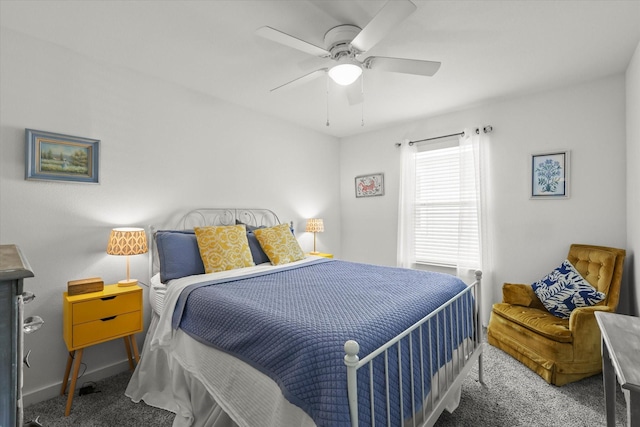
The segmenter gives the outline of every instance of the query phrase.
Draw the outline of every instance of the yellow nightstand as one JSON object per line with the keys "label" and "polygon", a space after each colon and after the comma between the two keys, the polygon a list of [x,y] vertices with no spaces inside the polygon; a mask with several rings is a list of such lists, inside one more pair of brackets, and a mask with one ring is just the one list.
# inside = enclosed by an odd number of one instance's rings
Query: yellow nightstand
{"label": "yellow nightstand", "polygon": [[315,252],[311,252],[307,254],[310,255],[312,255],[319,256],[327,258],[333,258],[333,254],[327,253]]}
{"label": "yellow nightstand", "polygon": [[84,348],[123,337],[129,362],[130,369],[134,368],[133,358],[138,363],[139,355],[135,335],[143,330],[142,299],[142,288],[138,286],[120,287],[114,284],[105,286],[102,291],[70,296],[64,291],[63,296],[63,336],[69,353],[60,395],[65,393],[71,369],[75,362],[72,378],[65,411],[65,416],[69,415],[72,403]]}

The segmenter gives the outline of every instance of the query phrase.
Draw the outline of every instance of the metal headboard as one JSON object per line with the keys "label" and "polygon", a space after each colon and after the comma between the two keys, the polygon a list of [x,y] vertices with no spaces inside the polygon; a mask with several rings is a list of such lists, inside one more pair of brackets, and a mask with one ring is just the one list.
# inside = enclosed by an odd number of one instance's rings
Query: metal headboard
{"label": "metal headboard", "polygon": [[231,225],[236,224],[236,220],[248,225],[257,226],[272,226],[280,224],[280,220],[273,211],[266,209],[252,209],[244,208],[240,209],[236,208],[232,209],[220,208],[204,208],[190,211],[181,218],[175,229],[184,230],[204,226]]}
{"label": "metal headboard", "polygon": [[159,264],[155,242],[155,232],[159,230],[191,230],[195,227],[214,226],[235,225],[237,221],[253,226],[273,226],[281,223],[277,215],[272,211],[268,209],[256,208],[200,208],[188,212],[181,217],[174,227],[166,228],[162,228],[154,226],[150,226],[150,243],[149,270],[150,278],[159,271]]}

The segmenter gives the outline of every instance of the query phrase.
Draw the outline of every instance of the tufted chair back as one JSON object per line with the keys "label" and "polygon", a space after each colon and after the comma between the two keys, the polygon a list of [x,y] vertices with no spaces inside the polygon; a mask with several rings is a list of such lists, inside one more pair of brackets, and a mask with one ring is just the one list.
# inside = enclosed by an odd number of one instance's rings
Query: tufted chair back
{"label": "tufted chair back", "polygon": [[626,254],[626,250],[608,247],[578,244],[571,244],[567,258],[574,266],[579,273],[593,286],[599,291],[607,295],[606,299],[597,305],[605,305],[615,311],[618,305],[619,299],[624,259]]}

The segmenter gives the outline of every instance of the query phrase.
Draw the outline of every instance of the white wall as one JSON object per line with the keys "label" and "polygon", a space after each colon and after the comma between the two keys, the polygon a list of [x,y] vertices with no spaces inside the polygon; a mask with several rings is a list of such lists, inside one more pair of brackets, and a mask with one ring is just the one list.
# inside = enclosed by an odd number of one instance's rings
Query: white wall
{"label": "white wall", "polygon": [[630,314],[640,315],[640,262],[637,257],[640,252],[640,170],[639,166],[640,160],[640,42],[636,49],[626,73],[626,107],[627,165],[627,247],[628,251],[627,258],[627,273],[630,284],[634,284],[630,288],[628,301],[631,306]]}
{"label": "white wall", "polygon": [[[341,146],[342,256],[349,260],[395,265],[396,255],[399,155],[394,144],[406,138],[419,139],[458,132],[466,128],[491,124],[494,129],[489,141],[489,177],[491,198],[489,204],[490,246],[494,269],[492,277],[483,284],[491,291],[485,294],[485,315],[488,315],[488,304],[501,299],[501,284],[505,281],[531,283],[555,268],[565,258],[571,243],[597,244],[624,248],[626,244],[626,210],[625,83],[623,74],[585,84],[536,94],[413,122],[376,132],[345,138]],[[571,150],[571,198],[564,200],[533,200],[529,198],[530,173],[529,168],[530,154],[560,149]],[[375,198],[355,199],[353,187],[353,176],[369,172],[385,172],[385,196]]]}
{"label": "white wall", "polygon": [[[318,249],[340,254],[338,140],[124,69],[112,67],[53,45],[2,28],[0,51],[0,244],[19,244],[32,266],[36,278],[26,280],[25,288],[36,292],[36,300],[26,307],[26,315],[40,314],[46,322],[40,332],[26,336],[26,349],[32,349],[31,368],[25,371],[26,404],[57,395],[64,371],[67,353],[62,337],[62,294],[69,280],[100,275],[109,284],[125,277],[125,259],[105,254],[110,229],[115,226],[156,224],[189,209],[200,207],[263,207],[275,210],[283,221],[293,220],[303,249],[312,250],[312,235],[304,232],[304,219],[315,215],[325,218],[326,232],[318,235]],[[101,140],[100,185],[24,180],[25,127]],[[101,377],[126,369],[126,355],[121,340],[87,349],[83,358],[88,373],[79,382]],[[132,277],[148,282],[147,255],[132,257]]]}

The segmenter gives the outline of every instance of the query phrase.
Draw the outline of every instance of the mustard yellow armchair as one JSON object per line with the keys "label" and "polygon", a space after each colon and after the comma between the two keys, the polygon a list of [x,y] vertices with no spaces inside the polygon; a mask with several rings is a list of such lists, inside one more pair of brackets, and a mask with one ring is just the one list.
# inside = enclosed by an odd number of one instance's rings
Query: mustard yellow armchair
{"label": "mustard yellow armchair", "polygon": [[563,319],[550,314],[534,292],[531,285],[504,283],[503,288],[503,301],[493,305],[487,333],[489,343],[509,354],[534,371],[549,383],[560,386],[600,373],[602,369],[601,350],[601,334],[595,319],[594,311],[615,312],[619,299],[623,267],[626,251],[622,249],[590,245],[572,244],[567,258],[584,279],[599,291],[605,294],[606,298],[594,306],[577,308],[572,311],[569,319]]}

